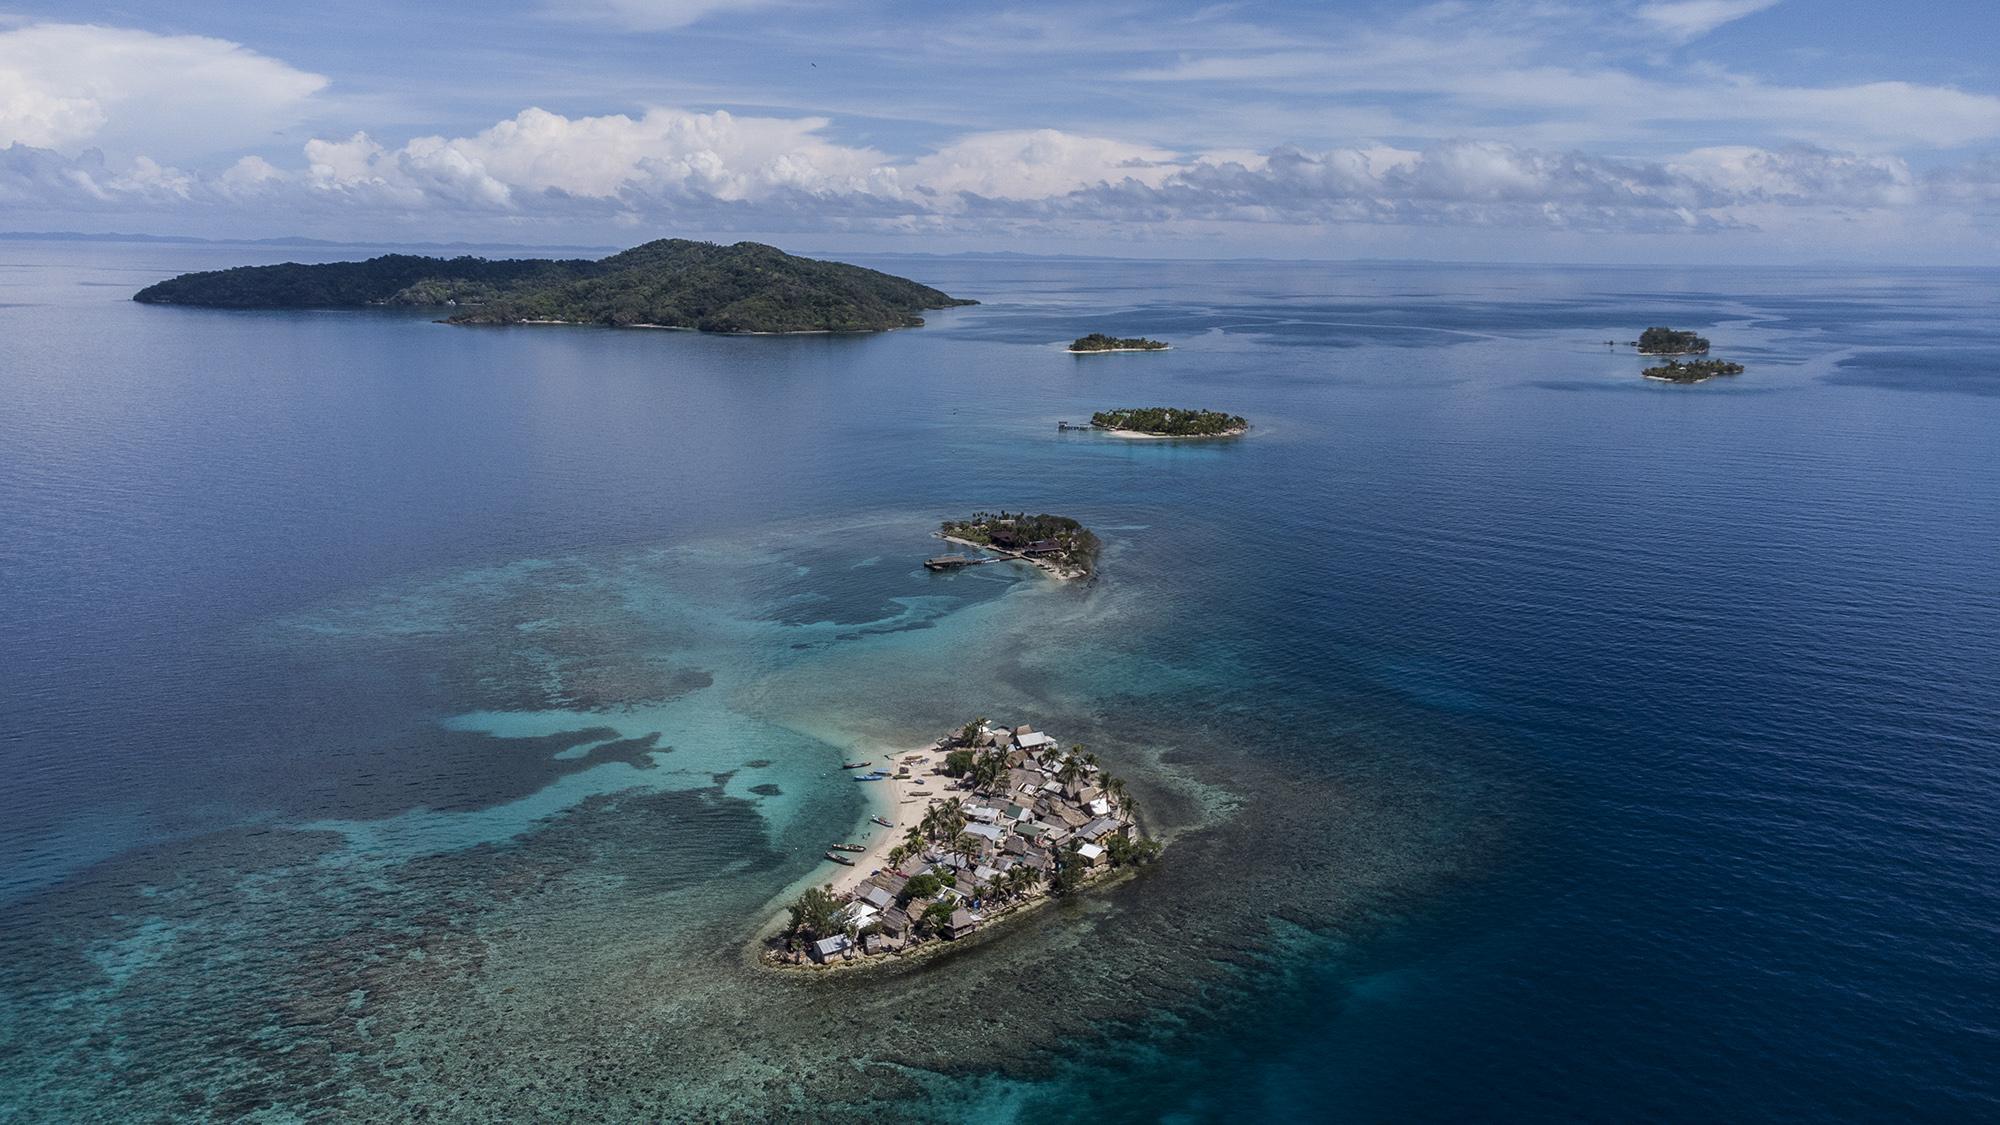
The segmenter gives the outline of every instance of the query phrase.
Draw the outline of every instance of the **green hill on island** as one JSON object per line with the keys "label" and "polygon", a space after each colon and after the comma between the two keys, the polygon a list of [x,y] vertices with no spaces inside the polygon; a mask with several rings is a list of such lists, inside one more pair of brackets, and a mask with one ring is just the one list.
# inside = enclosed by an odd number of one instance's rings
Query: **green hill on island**
{"label": "green hill on island", "polygon": [[854,332],[920,326],[922,310],[977,304],[903,278],[848,264],[798,257],[764,244],[745,242],[728,245],[667,238],[599,260],[485,259],[387,255],[359,262],[254,266],[187,274],[141,289],[134,301],[236,309],[422,306],[456,309],[447,322],[474,325],[548,323],[670,327],[713,332]]}
{"label": "green hill on island", "polygon": [[1067,350],[1073,353],[1128,351],[1152,351],[1165,350],[1169,347],[1167,343],[1146,338],[1116,338],[1100,333],[1091,333],[1074,341]]}
{"label": "green hill on island", "polygon": [[1094,428],[1164,436],[1235,436],[1247,431],[1249,424],[1244,418],[1215,411],[1160,407],[1156,408],[1136,408],[1097,412],[1092,415],[1091,424]]}

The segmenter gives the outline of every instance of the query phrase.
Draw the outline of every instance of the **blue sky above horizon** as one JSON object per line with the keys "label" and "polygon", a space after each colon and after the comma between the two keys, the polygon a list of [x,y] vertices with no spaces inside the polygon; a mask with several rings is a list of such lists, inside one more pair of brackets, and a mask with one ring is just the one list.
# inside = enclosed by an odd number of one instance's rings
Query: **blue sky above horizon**
{"label": "blue sky above horizon", "polygon": [[1661,0],[1229,5],[1178,3],[936,5],[724,0],[518,0],[456,10],[357,0],[304,7],[190,0],[168,10],[88,1],[0,10],[0,229],[131,230],[213,236],[623,244],[657,236],[758,237],[801,249],[997,249],[1186,255],[1413,256],[1511,260],[1777,261],[1832,258],[1981,264],[2000,249],[2000,76],[1989,63],[2000,14],[1990,3],[1931,3],[1907,12],[1850,0]]}

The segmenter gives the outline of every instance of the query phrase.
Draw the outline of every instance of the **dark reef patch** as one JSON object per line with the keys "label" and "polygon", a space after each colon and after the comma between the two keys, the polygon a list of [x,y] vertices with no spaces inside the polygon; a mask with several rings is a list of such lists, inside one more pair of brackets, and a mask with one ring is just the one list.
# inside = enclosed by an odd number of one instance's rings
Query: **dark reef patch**
{"label": "dark reef patch", "polygon": [[579,761],[583,769],[609,762],[620,762],[639,769],[652,769],[656,767],[651,755],[669,753],[673,748],[657,746],[662,732],[655,731],[640,737],[617,740],[592,747]]}

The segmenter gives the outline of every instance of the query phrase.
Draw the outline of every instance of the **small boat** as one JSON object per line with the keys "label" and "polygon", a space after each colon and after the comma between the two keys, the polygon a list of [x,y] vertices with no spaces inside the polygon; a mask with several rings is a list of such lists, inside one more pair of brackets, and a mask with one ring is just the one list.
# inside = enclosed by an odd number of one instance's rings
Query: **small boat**
{"label": "small boat", "polygon": [[893,828],[895,824],[887,819],[878,815],[870,818],[875,823],[886,828]]}
{"label": "small boat", "polygon": [[841,766],[842,770],[849,770],[863,768],[872,765],[872,760],[865,760],[856,762],[843,762]]}
{"label": "small boat", "polygon": [[858,782],[871,782],[883,780],[890,776],[886,773],[879,771],[864,775],[857,775],[852,778]]}
{"label": "small boat", "polygon": [[846,843],[839,843],[831,846],[833,850],[837,851],[853,853],[860,853],[866,850],[865,846],[856,844]]}
{"label": "small boat", "polygon": [[855,861],[845,856],[829,850],[825,855],[826,858],[844,866],[855,867]]}

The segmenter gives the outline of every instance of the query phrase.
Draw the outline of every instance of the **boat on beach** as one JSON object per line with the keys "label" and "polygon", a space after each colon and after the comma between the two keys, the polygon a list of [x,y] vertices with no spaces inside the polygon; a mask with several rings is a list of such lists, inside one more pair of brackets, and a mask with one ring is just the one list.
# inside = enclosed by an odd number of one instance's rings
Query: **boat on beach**
{"label": "boat on beach", "polygon": [[851,867],[856,865],[854,860],[838,853],[833,851],[829,851],[825,853],[825,858],[842,865]]}
{"label": "boat on beach", "polygon": [[872,760],[865,760],[856,762],[843,762],[841,766],[842,770],[848,770],[864,768],[872,765]]}
{"label": "boat on beach", "polygon": [[881,816],[877,815],[870,818],[875,823],[886,828],[894,828],[893,822]]}
{"label": "boat on beach", "polygon": [[857,853],[863,852],[866,850],[865,846],[851,843],[838,843],[831,846],[833,850],[842,852]]}

